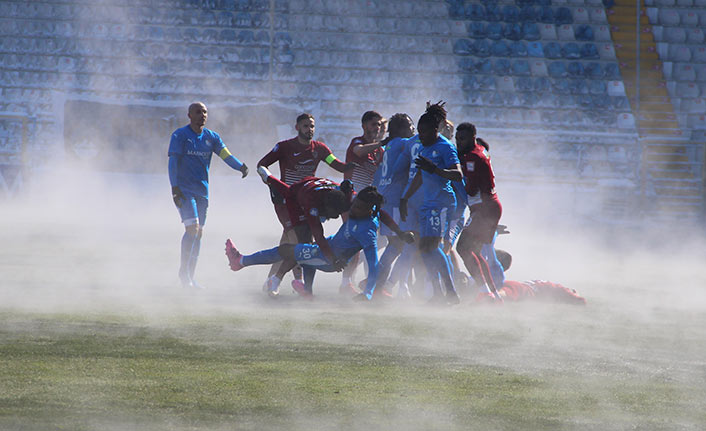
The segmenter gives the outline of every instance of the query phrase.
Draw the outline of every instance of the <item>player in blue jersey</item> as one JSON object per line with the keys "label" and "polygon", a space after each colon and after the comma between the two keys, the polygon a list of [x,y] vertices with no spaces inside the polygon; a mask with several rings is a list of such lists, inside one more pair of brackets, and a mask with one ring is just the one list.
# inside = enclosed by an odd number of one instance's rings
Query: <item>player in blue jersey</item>
{"label": "player in blue jersey", "polygon": [[441,241],[448,229],[448,218],[455,209],[456,201],[451,181],[461,181],[463,177],[456,147],[444,137],[439,135],[440,124],[447,119],[443,101],[429,106],[418,122],[418,135],[423,147],[415,161],[418,170],[412,182],[400,201],[400,212],[403,220],[407,218],[407,205],[409,198],[421,188],[424,200],[419,210],[420,234],[420,249],[427,271],[436,287],[440,275],[446,291],[445,299],[435,287],[434,302],[443,299],[453,305],[460,301],[454,285],[449,262],[441,247]]}
{"label": "player in blue jersey", "polygon": [[208,110],[204,103],[196,102],[189,105],[188,112],[190,124],[178,129],[172,134],[168,152],[169,159],[168,168],[173,200],[179,211],[185,230],[181,243],[181,262],[179,272],[180,281],[184,287],[200,287],[193,279],[200,248],[201,239],[206,218],[208,203],[209,168],[212,154],[216,154],[232,168],[241,172],[243,179],[248,173],[248,167],[231,154],[218,134],[204,127],[208,116]]}
{"label": "player in blue jersey", "polygon": [[[402,231],[387,213],[379,210],[385,198],[371,185],[360,191],[355,197],[351,205],[348,218],[335,235],[326,238],[336,260],[347,261],[363,249],[369,268],[368,280],[364,291],[356,299],[371,300],[375,291],[378,267],[377,244],[377,234],[380,219],[405,241],[413,241],[414,237],[412,233]],[[242,255],[228,239],[225,247],[231,270],[237,271],[247,266],[270,264],[284,260],[295,260],[304,270],[305,292],[297,292],[304,297],[311,298],[314,275],[317,269],[326,272],[333,272],[341,268],[325,256],[318,244],[284,244],[248,255]]]}
{"label": "player in blue jersey", "polygon": [[[390,118],[388,125],[389,132],[382,160],[376,172],[373,183],[385,199],[382,209],[393,217],[396,223],[400,223],[399,210],[399,202],[407,182],[409,171],[409,160],[405,163],[397,163],[403,152],[407,151],[409,146],[408,138],[412,137],[415,132],[415,127],[412,119],[407,114],[397,113]],[[380,269],[378,273],[378,283],[387,281],[392,264],[402,251],[404,244],[384,223],[379,232],[387,237],[388,243],[380,259]]]}

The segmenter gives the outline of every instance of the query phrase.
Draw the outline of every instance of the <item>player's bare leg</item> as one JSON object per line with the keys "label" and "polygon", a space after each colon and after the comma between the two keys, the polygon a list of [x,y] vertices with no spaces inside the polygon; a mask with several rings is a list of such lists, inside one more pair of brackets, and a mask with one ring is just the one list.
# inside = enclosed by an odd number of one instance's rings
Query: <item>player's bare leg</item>
{"label": "player's bare leg", "polygon": [[482,246],[482,242],[475,238],[473,234],[468,230],[464,230],[461,234],[458,242],[457,249],[467,269],[473,278],[476,284],[481,290],[492,294],[497,300],[503,302],[497,290],[489,270],[487,263],[480,253]]}

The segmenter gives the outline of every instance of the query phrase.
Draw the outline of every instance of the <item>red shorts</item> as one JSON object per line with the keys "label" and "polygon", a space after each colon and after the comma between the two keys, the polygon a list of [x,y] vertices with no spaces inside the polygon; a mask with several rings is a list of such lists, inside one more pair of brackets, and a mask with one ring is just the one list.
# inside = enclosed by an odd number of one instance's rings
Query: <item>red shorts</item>
{"label": "red shorts", "polygon": [[288,200],[286,203],[286,208],[288,216],[290,223],[290,227],[299,226],[297,225],[307,224],[307,220],[302,208],[297,202],[290,204]]}
{"label": "red shorts", "polygon": [[486,200],[479,205],[477,210],[472,215],[472,219],[465,231],[465,235],[469,235],[471,238],[476,239],[485,244],[491,243],[495,234],[502,212],[502,206],[498,200]]}

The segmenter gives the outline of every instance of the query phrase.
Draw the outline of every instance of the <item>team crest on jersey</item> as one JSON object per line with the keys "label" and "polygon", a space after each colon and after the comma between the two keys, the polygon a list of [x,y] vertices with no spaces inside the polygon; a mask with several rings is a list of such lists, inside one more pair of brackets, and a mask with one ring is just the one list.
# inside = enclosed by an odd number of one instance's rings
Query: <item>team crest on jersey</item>
{"label": "team crest on jersey", "polygon": [[475,162],[471,161],[467,161],[466,164],[466,169],[470,172],[474,172],[475,164]]}
{"label": "team crest on jersey", "polygon": [[432,153],[432,157],[436,157],[438,155],[437,151],[433,151]]}

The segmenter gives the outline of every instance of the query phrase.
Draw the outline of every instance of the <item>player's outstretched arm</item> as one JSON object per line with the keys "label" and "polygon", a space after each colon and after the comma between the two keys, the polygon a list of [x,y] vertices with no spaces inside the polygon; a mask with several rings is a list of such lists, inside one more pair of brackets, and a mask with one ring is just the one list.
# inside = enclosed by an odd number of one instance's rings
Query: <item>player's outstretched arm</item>
{"label": "player's outstretched arm", "polygon": [[358,164],[354,162],[348,163],[343,163],[332,154],[330,154],[323,160],[335,170],[339,172],[344,173],[351,170],[355,168]]}
{"label": "player's outstretched arm", "polygon": [[241,172],[242,174],[242,178],[245,178],[248,174],[249,170],[247,166],[230,153],[228,149],[224,147],[219,153],[219,157],[227,164],[232,168]]}
{"label": "player's outstretched arm", "polygon": [[410,197],[421,187],[422,183],[422,178],[421,171],[418,170],[408,188],[401,198],[399,207],[400,211],[401,220],[406,222],[407,214],[407,203]]}
{"label": "player's outstretched arm", "polygon": [[402,231],[398,224],[394,221],[393,217],[389,215],[386,211],[380,209],[379,213],[380,221],[390,228],[400,239],[405,242],[410,244],[414,242],[414,234],[411,232]]}

